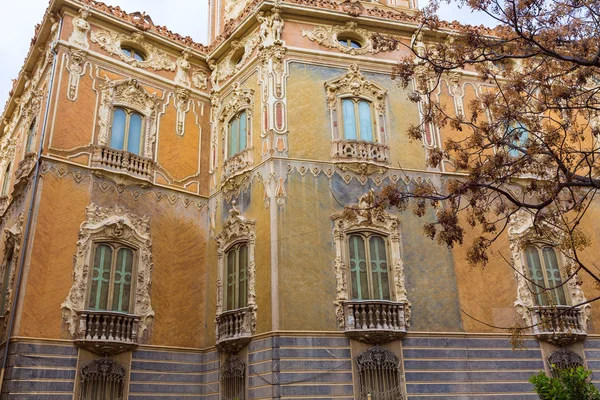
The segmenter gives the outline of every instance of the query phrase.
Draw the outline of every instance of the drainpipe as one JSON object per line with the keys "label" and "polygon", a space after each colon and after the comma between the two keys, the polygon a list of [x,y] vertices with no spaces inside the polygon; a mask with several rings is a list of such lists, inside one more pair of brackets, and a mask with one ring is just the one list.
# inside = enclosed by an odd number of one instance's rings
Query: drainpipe
{"label": "drainpipe", "polygon": [[19,255],[18,272],[12,310],[10,316],[10,320],[4,353],[4,357],[0,374],[0,394],[3,386],[8,356],[10,340],[16,316],[16,312],[18,304],[24,265],[28,247],[29,239],[32,223],[33,210],[39,184],[39,172],[41,163],[41,159],[48,119],[50,103],[52,97],[54,80],[56,71],[57,57],[57,53],[55,47],[60,37],[62,29],[63,20],[61,17],[59,24],[57,35],[57,39],[51,44],[51,50],[53,55],[52,68],[43,122],[37,159],[34,172],[31,198],[27,215],[27,219],[26,228],[24,234],[24,242]]}

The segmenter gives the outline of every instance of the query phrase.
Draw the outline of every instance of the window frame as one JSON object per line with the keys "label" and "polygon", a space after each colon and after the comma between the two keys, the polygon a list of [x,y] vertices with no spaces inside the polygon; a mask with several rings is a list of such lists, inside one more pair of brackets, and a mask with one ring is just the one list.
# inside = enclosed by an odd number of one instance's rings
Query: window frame
{"label": "window frame", "polygon": [[[127,57],[138,62],[143,62],[147,61],[148,57],[147,59],[146,53],[133,46],[131,46],[126,44],[120,46],[120,51]],[[141,60],[135,57],[136,55],[140,57],[142,59]],[[125,52],[127,51],[132,54],[130,54],[130,55]]]}
{"label": "window frame", "polygon": [[13,163],[9,162],[4,171],[4,173],[1,191],[0,193],[0,197],[4,197],[9,195],[10,182],[12,173],[12,169]]}
{"label": "window frame", "polygon": [[37,131],[37,117],[35,116],[32,120],[28,127],[25,145],[24,154],[27,154],[35,151],[33,147],[34,147],[34,139],[36,135]]}
{"label": "window frame", "polygon": [[[530,270],[529,261],[527,255],[527,248],[533,247],[537,250],[540,263],[540,267],[542,274],[545,288],[549,288],[550,286],[547,274],[547,268],[545,259],[543,256],[543,249],[547,247],[551,248],[554,252],[557,262],[557,266],[560,276],[562,287],[553,290],[561,290],[566,304],[555,304],[559,306],[571,306],[571,299],[566,287],[568,283],[565,283],[563,274],[561,268],[563,264],[562,261],[562,254],[556,250],[556,246],[551,243],[544,241],[526,241],[521,251],[528,279],[534,282],[534,277],[530,276]],[[540,304],[540,299],[545,293],[533,294],[540,292],[540,289],[531,282],[527,282],[533,292],[532,296],[535,306],[540,307],[552,306],[549,304]],[[556,294],[556,298],[558,298],[559,294]]]}
{"label": "window frame", "polygon": [[[124,241],[104,240],[100,239],[92,242],[91,246],[90,271],[86,288],[85,310],[89,311],[108,312],[127,314],[134,314],[134,310],[136,294],[137,279],[135,279],[137,275],[138,253],[139,250],[131,244]],[[92,295],[93,275],[93,270],[95,267],[95,260],[96,250],[101,245],[109,245],[112,249],[112,253],[111,267],[109,283],[109,292],[107,300],[107,309],[105,310],[91,308],[90,303]],[[114,294],[114,279],[116,271],[116,262],[118,250],[125,248],[132,250],[132,267],[130,292],[128,308],[128,312],[116,311],[108,308],[112,308],[112,302]]]}
{"label": "window frame", "polygon": [[[248,279],[249,257],[249,244],[248,240],[239,240],[228,246],[224,253],[225,259],[224,279],[223,310],[225,312],[234,311],[248,307],[249,297],[248,299],[249,285]],[[228,292],[228,281],[229,259],[231,251],[236,251],[236,258],[235,271],[236,279],[234,288],[234,292],[236,295],[234,301],[234,307],[229,310],[228,303],[229,299],[227,294]],[[242,246],[246,246],[246,257],[245,288],[246,298],[243,306],[240,306],[240,281],[239,277],[240,263],[239,253]]]}
{"label": "window frame", "polygon": [[[109,132],[109,135],[106,146],[114,150],[127,152],[139,156],[144,157],[145,139],[145,130],[146,118],[144,114],[139,111],[129,107],[123,106],[115,103],[112,109]],[[123,149],[118,149],[111,147],[115,114],[118,109],[125,111],[125,122],[123,142]],[[138,153],[132,153],[128,149],[130,122],[133,114],[139,115],[141,120],[140,133],[140,143]]]}
{"label": "window frame", "polygon": [[[355,229],[345,233],[344,241],[345,245],[345,256],[347,261],[346,274],[348,283],[349,281],[348,296],[350,301],[395,301],[393,282],[393,277],[390,265],[390,259],[391,249],[389,241],[389,235],[380,231],[372,229],[367,229],[361,230]],[[364,240],[365,250],[365,259],[367,262],[367,276],[369,299],[358,299],[353,298],[352,291],[353,274],[351,268],[350,239],[353,235],[357,235],[369,240]],[[386,253],[386,260],[388,279],[388,287],[389,299],[376,299],[374,295],[373,279],[370,252],[370,237],[377,236],[381,237],[384,241]]]}
{"label": "window frame", "polygon": [[[345,141],[360,141],[370,143],[383,143],[380,139],[376,119],[376,114],[374,110],[374,105],[372,100],[365,96],[359,96],[343,95],[338,98],[340,114],[338,125],[341,125],[341,139]],[[354,104],[354,108],[355,130],[356,138],[347,138],[345,123],[344,107],[343,105],[345,100],[351,100]],[[366,102],[369,106],[369,113],[372,139],[370,140],[363,139],[361,133],[361,119],[359,105],[362,102]]]}
{"label": "window frame", "polygon": [[[225,139],[225,151],[226,155],[225,160],[227,160],[236,156],[251,148],[251,128],[250,130],[251,122],[251,116],[248,108],[242,108],[236,113],[227,121],[227,125]],[[229,147],[231,139],[231,135],[232,125],[237,118],[241,121],[241,115],[246,114],[246,141],[244,149],[239,148],[239,146],[241,135],[239,131],[239,123],[238,125],[238,150],[235,152],[230,154]]]}

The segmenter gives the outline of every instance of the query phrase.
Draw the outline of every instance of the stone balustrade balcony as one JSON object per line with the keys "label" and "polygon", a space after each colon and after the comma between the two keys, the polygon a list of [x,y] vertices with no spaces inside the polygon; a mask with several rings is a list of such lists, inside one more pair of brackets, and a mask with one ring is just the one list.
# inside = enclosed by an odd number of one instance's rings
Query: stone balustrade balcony
{"label": "stone balustrade balcony", "polygon": [[563,346],[569,344],[585,339],[587,332],[583,316],[583,313],[581,309],[568,306],[538,306],[530,308],[534,335],[540,340]]}
{"label": "stone balustrade balcony", "polygon": [[126,151],[118,150],[102,146],[95,146],[92,158],[92,167],[115,171],[124,174],[152,182],[154,171],[155,162],[148,158],[142,157]]}
{"label": "stone balustrade balcony", "polygon": [[243,172],[247,170],[253,166],[253,153],[252,148],[247,148],[242,151],[234,155],[229,157],[224,163],[223,168],[223,180],[227,179],[239,173]]}
{"label": "stone balustrade balcony", "polygon": [[76,333],[75,344],[80,347],[97,354],[104,355],[112,355],[131,350],[138,345],[138,334],[139,316],[122,313],[106,311],[78,311],[79,323],[78,330]]}
{"label": "stone balustrade balcony", "polygon": [[224,312],[216,316],[217,347],[230,353],[236,353],[250,342],[252,334],[252,307],[246,307],[238,309]]}
{"label": "stone balustrade balcony", "polygon": [[406,333],[406,318],[405,313],[407,306],[405,303],[382,300],[353,300],[343,302],[345,327],[344,330],[346,335],[351,338],[375,344],[385,343],[403,337]]}
{"label": "stone balustrade balcony", "polygon": [[336,140],[332,142],[331,153],[331,157],[335,160],[346,162],[370,162],[385,165],[389,163],[390,156],[389,153],[389,148],[386,144],[356,140]]}

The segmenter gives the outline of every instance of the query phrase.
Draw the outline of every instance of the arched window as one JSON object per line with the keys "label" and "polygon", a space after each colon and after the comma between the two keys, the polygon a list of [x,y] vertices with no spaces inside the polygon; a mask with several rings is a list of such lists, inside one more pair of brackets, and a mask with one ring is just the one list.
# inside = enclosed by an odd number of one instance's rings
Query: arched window
{"label": "arched window", "polygon": [[236,355],[231,355],[224,364],[221,370],[221,400],[245,400],[245,365]]}
{"label": "arched window", "polygon": [[394,353],[385,348],[377,346],[369,349],[357,356],[356,361],[359,377],[360,392],[359,397],[360,400],[403,400],[400,370],[400,360]]}
{"label": "arched window", "polygon": [[367,232],[353,233],[348,236],[348,243],[349,261],[352,291],[351,294],[353,300],[390,300],[390,284],[387,254],[387,245],[385,237],[378,234]]}
{"label": "arched window", "polygon": [[238,153],[243,150],[247,147],[248,125],[248,115],[246,111],[242,111],[233,118],[231,120],[229,123],[228,138],[228,156],[230,157]]}
{"label": "arched window", "polygon": [[338,42],[344,46],[356,49],[360,49],[364,46],[356,39],[349,37],[343,36],[337,38]]}
{"label": "arched window", "polygon": [[343,126],[344,138],[347,140],[359,140],[372,142],[374,141],[373,128],[373,113],[371,107],[371,102],[361,98],[343,98],[342,103]]}
{"label": "arched window", "polygon": [[226,311],[239,309],[247,306],[248,288],[248,247],[247,243],[242,243],[232,246],[227,252],[227,260],[225,304]]}
{"label": "arched window", "polygon": [[508,141],[510,144],[508,147],[508,153],[510,157],[517,158],[523,155],[523,151],[518,148],[526,145],[529,138],[529,132],[527,128],[523,123],[517,122],[516,124],[512,125],[507,129]]}
{"label": "arched window", "polygon": [[138,61],[142,62],[146,60],[146,57],[144,53],[132,47],[126,46],[122,46],[121,49],[122,51],[126,56]]}
{"label": "arched window", "polygon": [[561,285],[562,281],[558,259],[554,248],[545,244],[529,244],[524,248],[528,273],[531,282],[531,288],[534,293],[538,293],[535,297],[536,304],[541,306],[552,305],[567,305],[564,289],[562,286],[543,293],[543,288],[549,288]]}
{"label": "arched window", "polygon": [[102,243],[98,243],[95,248],[93,262],[89,300],[88,306],[90,310],[109,311],[128,313],[131,311],[132,287],[134,264],[134,251],[128,247],[116,244]]}
{"label": "arched window", "polygon": [[34,140],[33,140],[35,136],[36,124],[37,123],[36,118],[34,118],[29,127],[26,142],[25,149],[25,153],[28,153],[33,151],[33,144]]}
{"label": "arched window", "polygon": [[12,163],[9,163],[6,168],[4,172],[1,195],[3,196],[7,196],[9,187],[11,173],[12,171]]}
{"label": "arched window", "polygon": [[120,400],[124,399],[124,384],[126,376],[126,371],[125,367],[109,358],[97,359],[85,365],[81,370],[81,390],[79,400],[105,400],[109,399]]}
{"label": "arched window", "polygon": [[110,147],[117,150],[124,150],[137,155],[140,155],[142,150],[142,133],[143,119],[142,115],[131,110],[119,107],[116,107],[113,112],[113,117],[110,141]]}

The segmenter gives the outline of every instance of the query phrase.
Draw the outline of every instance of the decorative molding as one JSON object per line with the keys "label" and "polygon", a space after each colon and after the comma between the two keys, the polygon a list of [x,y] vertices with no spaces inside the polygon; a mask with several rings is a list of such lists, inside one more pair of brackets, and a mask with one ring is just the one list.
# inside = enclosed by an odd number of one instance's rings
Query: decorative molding
{"label": "decorative molding", "polygon": [[[247,307],[251,310],[250,323],[251,333],[255,332],[257,311],[256,298],[256,269],[255,254],[256,232],[256,221],[249,220],[242,216],[234,201],[232,201],[232,206],[229,212],[229,217],[224,223],[221,231],[215,238],[217,245],[217,252],[219,277],[217,280],[217,316],[223,313],[224,301],[223,288],[226,271],[226,265],[225,254],[229,247],[238,242],[243,241],[247,242],[248,250],[248,272]],[[217,336],[219,336],[218,327],[217,323]]]}
{"label": "decorative molding", "polygon": [[146,216],[142,217],[128,212],[119,206],[104,208],[92,203],[86,208],[87,220],[81,224],[77,246],[77,251],[74,258],[73,285],[68,296],[61,306],[63,318],[72,337],[76,335],[78,324],[78,318],[77,313],[86,309],[86,293],[89,282],[90,270],[93,263],[94,243],[100,241],[117,241],[125,243],[136,249],[136,274],[135,287],[132,291],[135,295],[134,314],[140,317],[138,338],[143,338],[145,332],[149,329],[154,317],[154,312],[151,306],[150,292],[151,288],[153,264],[152,259],[152,237],[150,231],[150,218]]}
{"label": "decorative molding", "polygon": [[144,149],[142,157],[153,158],[153,147],[156,137],[156,117],[158,113],[158,100],[155,93],[151,94],[144,89],[136,79],[128,79],[116,81],[112,81],[107,78],[105,82],[100,85],[101,95],[101,103],[98,115],[98,124],[100,128],[98,136],[98,145],[102,146],[106,146],[109,142],[112,113],[115,106],[124,106],[139,112],[144,115]]}
{"label": "decorative molding", "polygon": [[259,29],[260,47],[269,47],[273,45],[282,44],[281,37],[284,25],[284,21],[282,20],[280,15],[281,11],[278,7],[274,7],[269,14],[265,14],[263,11],[259,12],[256,18],[261,24]]}
{"label": "decorative molding", "polygon": [[393,285],[392,289],[393,301],[405,304],[405,312],[406,326],[409,326],[411,313],[410,304],[407,297],[405,282],[404,266],[401,258],[400,245],[401,238],[400,231],[400,222],[398,218],[391,215],[378,207],[373,207],[375,199],[374,189],[372,189],[359,198],[358,204],[354,206],[356,218],[344,218],[343,213],[337,213],[331,216],[334,223],[333,233],[335,248],[335,273],[337,284],[337,293],[335,302],[337,319],[340,329],[345,327],[343,302],[349,300],[348,284],[349,276],[349,269],[347,265],[347,238],[348,234],[355,231],[368,230],[379,232],[388,238],[390,246],[390,253],[389,264]]}
{"label": "decorative molding", "polygon": [[252,0],[225,0],[225,19],[233,19],[237,17]]}
{"label": "decorative molding", "polygon": [[197,89],[204,90],[208,88],[208,76],[204,71],[200,70],[195,70],[192,74],[192,82],[193,84]]}
{"label": "decorative molding", "polygon": [[175,92],[175,106],[177,110],[176,133],[179,136],[184,136],[185,130],[185,125],[186,115],[189,110],[189,97],[190,91],[187,89],[177,88]]}
{"label": "decorative molding", "polygon": [[213,89],[218,90],[220,83],[241,70],[249,60],[254,50],[261,41],[258,31],[241,39],[232,41],[230,50],[222,59],[218,64],[213,59],[209,60],[209,66],[213,71],[211,75],[211,81]]}
{"label": "decorative molding", "polygon": [[84,74],[84,65],[87,52],[80,50],[73,50],[69,55],[69,63],[66,70],[70,72],[69,79],[69,85],[67,95],[68,100],[72,101],[76,101],[78,93],[80,79]]}
{"label": "decorative molding", "polygon": [[90,25],[87,20],[90,15],[89,8],[85,7],[80,9],[77,17],[72,20],[74,30],[68,40],[71,45],[84,49],[89,49],[89,44],[87,36],[90,29]]}
{"label": "decorative molding", "polygon": [[[303,30],[302,35],[310,40],[330,49],[334,48],[346,54],[355,55],[374,54],[394,50],[390,47],[386,46],[382,46],[374,47],[372,39],[374,32],[358,27],[357,23],[353,21],[348,21],[344,26],[317,26],[311,31]],[[338,39],[346,35],[350,38],[355,39],[363,46],[358,48],[343,45]]]}
{"label": "decorative molding", "polygon": [[584,359],[578,354],[564,347],[554,351],[547,359],[549,365],[552,372],[555,376],[564,370],[573,369],[584,366]]}
{"label": "decorative molding", "polygon": [[[103,49],[110,54],[118,56],[125,62],[135,67],[146,68],[151,68],[155,70],[164,70],[175,71],[177,64],[163,51],[146,41],[142,32],[135,32],[129,35],[120,33],[101,30],[92,32],[91,37],[92,42],[96,43]],[[141,48],[145,53],[146,61],[139,61],[126,55],[121,48],[122,44],[131,44],[135,47]]]}
{"label": "decorative molding", "polygon": [[191,68],[191,64],[188,60],[190,55],[190,50],[184,50],[179,58],[177,59],[176,64],[177,68],[176,75],[174,80],[176,85],[180,85],[189,88],[191,85],[189,76],[189,72]]}
{"label": "decorative molding", "polygon": [[[3,323],[2,336],[6,333],[9,317],[12,309],[14,290],[14,283],[16,275],[17,265],[21,249],[21,244],[24,218],[24,214],[22,211],[17,217],[15,222],[11,228],[4,228],[5,240],[3,258],[0,267],[0,277],[4,277],[8,273],[10,274],[7,280],[7,286],[5,292],[4,309],[0,311],[4,318]],[[2,286],[4,281],[0,281],[0,294],[4,289]]]}
{"label": "decorative molding", "polygon": [[[513,266],[517,283],[517,298],[514,304],[516,311],[522,318],[527,326],[533,325],[532,311],[531,310],[537,306],[528,284],[528,281],[523,277],[528,276],[526,261],[523,253],[523,249],[528,243],[537,242],[543,242],[551,244],[559,242],[558,234],[552,227],[544,227],[544,238],[537,234],[534,225],[534,213],[524,209],[520,209],[512,215],[509,222],[508,233]],[[569,299],[571,304],[579,304],[587,301],[580,286],[580,279],[576,273],[564,287],[566,287],[565,296]],[[578,308],[582,311],[583,322],[586,327],[588,325],[591,314],[591,307],[588,303]],[[560,251],[557,251],[557,257],[559,261],[559,267],[562,271],[566,260],[564,256]]]}

